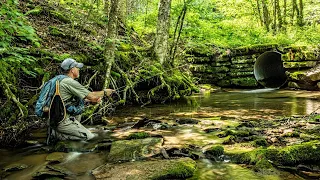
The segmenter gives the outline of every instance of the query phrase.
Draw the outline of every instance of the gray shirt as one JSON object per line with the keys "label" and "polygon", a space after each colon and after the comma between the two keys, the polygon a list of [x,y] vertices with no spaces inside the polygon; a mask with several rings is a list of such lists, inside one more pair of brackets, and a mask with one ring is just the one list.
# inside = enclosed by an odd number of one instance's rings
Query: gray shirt
{"label": "gray shirt", "polygon": [[60,91],[61,97],[65,104],[66,105],[77,105],[79,100],[80,99],[84,99],[90,92],[89,90],[82,85],[77,81],[69,77],[64,79],[60,82]]}

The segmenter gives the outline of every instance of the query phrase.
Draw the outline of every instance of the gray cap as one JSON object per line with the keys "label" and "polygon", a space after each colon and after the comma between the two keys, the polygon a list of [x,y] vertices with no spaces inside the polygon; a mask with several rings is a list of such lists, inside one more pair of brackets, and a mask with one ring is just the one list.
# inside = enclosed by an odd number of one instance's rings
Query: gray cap
{"label": "gray cap", "polygon": [[74,67],[82,68],[83,67],[83,63],[79,63],[75,61],[75,60],[71,58],[68,58],[64,60],[61,64],[61,68],[64,70],[68,70]]}

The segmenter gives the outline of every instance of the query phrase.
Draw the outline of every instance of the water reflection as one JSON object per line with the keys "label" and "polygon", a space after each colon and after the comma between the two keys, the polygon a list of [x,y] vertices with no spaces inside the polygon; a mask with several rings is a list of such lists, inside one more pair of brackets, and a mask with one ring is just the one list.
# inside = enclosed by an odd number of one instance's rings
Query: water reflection
{"label": "water reflection", "polygon": [[129,111],[132,116],[147,116],[170,115],[175,116],[186,115],[192,117],[200,117],[227,116],[241,118],[264,118],[268,119],[277,116],[306,115],[311,113],[318,109],[320,105],[318,98],[320,98],[320,93],[315,91],[294,91],[286,90],[264,89],[262,90],[253,90],[249,91],[245,90],[232,91],[228,92],[221,92],[209,94],[200,94],[192,96],[178,102],[172,102],[171,104],[161,105],[152,105],[141,108],[133,107],[135,108],[126,108],[126,110],[118,113],[117,115],[121,116],[122,112],[126,117]]}

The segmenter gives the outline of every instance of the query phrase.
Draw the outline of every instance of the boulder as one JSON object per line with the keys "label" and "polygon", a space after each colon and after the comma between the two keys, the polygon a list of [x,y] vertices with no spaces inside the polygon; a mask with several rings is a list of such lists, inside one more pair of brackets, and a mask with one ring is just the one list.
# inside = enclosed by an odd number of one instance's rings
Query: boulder
{"label": "boulder", "polygon": [[102,179],[118,180],[119,179],[143,180],[152,179],[185,179],[193,176],[193,174],[196,169],[196,162],[189,158],[179,158],[181,159],[167,160],[146,161],[142,162],[129,162],[118,164],[107,164],[99,167],[93,170],[92,173],[97,180]]}
{"label": "boulder", "polygon": [[161,138],[144,138],[146,139],[126,140],[116,141],[112,143],[110,152],[108,156],[108,161],[111,162],[117,162],[137,160],[145,159],[159,154],[161,153],[161,148],[163,143],[163,139]]}

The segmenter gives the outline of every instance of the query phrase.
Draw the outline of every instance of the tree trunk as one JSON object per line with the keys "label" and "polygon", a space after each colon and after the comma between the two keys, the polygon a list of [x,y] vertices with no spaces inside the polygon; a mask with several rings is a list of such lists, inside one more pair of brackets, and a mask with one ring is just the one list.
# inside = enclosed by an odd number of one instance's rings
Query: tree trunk
{"label": "tree trunk", "polygon": [[104,86],[102,87],[107,88],[109,84],[110,74],[113,63],[115,59],[115,51],[116,47],[115,46],[115,42],[117,37],[117,33],[118,11],[118,5],[119,1],[117,0],[111,0],[111,8],[109,14],[109,20],[108,24],[107,35],[105,45],[105,50],[104,54],[106,66],[107,67],[106,69]]}
{"label": "tree trunk", "polygon": [[[184,4],[184,5],[181,11],[177,20],[177,22],[175,28],[173,39],[173,43],[171,48],[170,49],[170,54],[169,52],[171,59],[171,64],[174,64],[174,60],[177,47],[177,45],[179,41],[183,26],[184,22],[184,20],[187,10],[187,5],[185,1]],[[177,35],[178,26],[179,28],[179,30]]]}
{"label": "tree trunk", "polygon": [[297,5],[296,0],[292,0],[292,8],[291,21],[292,26],[294,23],[295,12],[297,9]]}
{"label": "tree trunk", "polygon": [[168,42],[169,36],[170,18],[170,14],[171,0],[160,0],[159,4],[158,15],[157,30],[155,39],[154,44],[154,50],[156,54],[156,55],[159,59],[160,63],[163,64],[166,60],[168,56]]}
{"label": "tree trunk", "polygon": [[266,2],[266,0],[262,0],[263,14],[263,21],[267,31],[269,32],[270,18],[269,12],[268,9]]}
{"label": "tree trunk", "polygon": [[284,7],[283,14],[283,19],[284,31],[286,29],[287,21],[286,22],[287,14],[287,0],[284,0],[283,9]]}
{"label": "tree trunk", "polygon": [[303,26],[303,1],[301,0],[299,0],[299,7],[298,11],[299,13],[297,19],[297,23],[299,26]]}
{"label": "tree trunk", "polygon": [[276,0],[276,6],[278,21],[278,30],[281,30],[282,28],[282,24],[283,22],[281,12],[279,0]]}
{"label": "tree trunk", "polygon": [[273,25],[272,26],[274,33],[275,34],[277,30],[277,9],[276,8],[277,0],[272,0],[274,1],[273,4]]}
{"label": "tree trunk", "polygon": [[261,13],[261,9],[259,0],[256,0],[257,6],[258,15],[261,27],[262,25],[263,27],[263,19]]}

